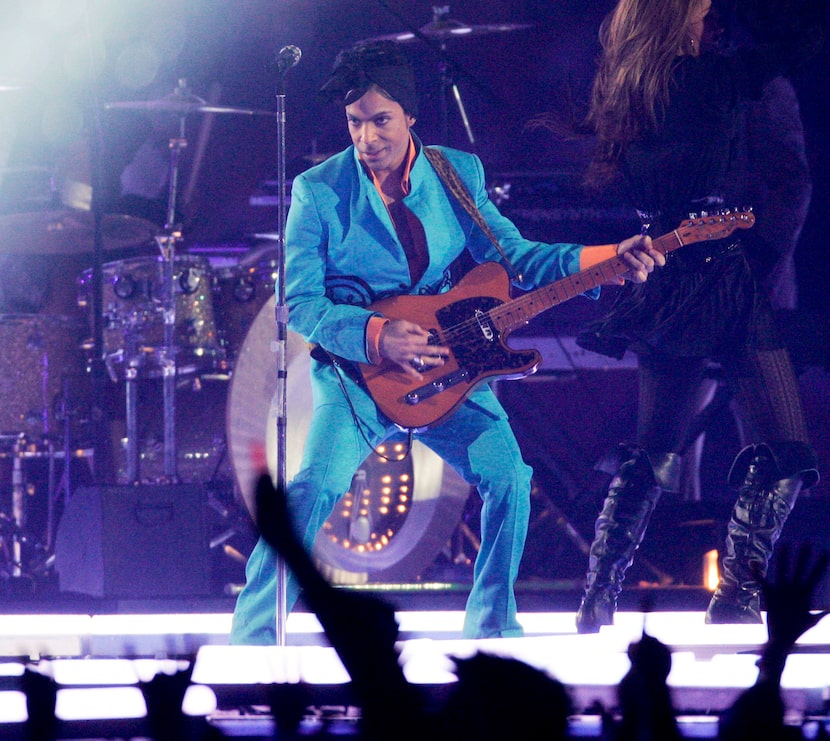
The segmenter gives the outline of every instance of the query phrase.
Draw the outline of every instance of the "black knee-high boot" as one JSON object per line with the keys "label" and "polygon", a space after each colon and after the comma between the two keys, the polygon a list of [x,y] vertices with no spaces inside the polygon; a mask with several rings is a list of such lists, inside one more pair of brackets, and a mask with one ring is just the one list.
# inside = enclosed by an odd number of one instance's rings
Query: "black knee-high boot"
{"label": "black knee-high boot", "polygon": [[[603,625],[611,625],[625,573],[633,561],[634,554],[642,541],[652,513],[663,490],[676,491],[680,457],[674,454],[649,455],[644,449],[631,445],[621,445],[614,458],[617,463],[601,512],[595,524],[595,538],[590,548],[585,590],[576,618],[578,633],[595,633]],[[599,465],[600,470],[608,470],[605,465]]]}
{"label": "black knee-high boot", "polygon": [[800,444],[780,446],[761,444],[747,447],[737,455],[729,474],[729,485],[738,486],[738,498],[733,508],[728,526],[719,584],[711,600],[705,616],[706,623],[724,624],[761,623],[760,582],[766,575],[774,547],[802,488],[814,484],[818,479],[814,455],[807,447]]}

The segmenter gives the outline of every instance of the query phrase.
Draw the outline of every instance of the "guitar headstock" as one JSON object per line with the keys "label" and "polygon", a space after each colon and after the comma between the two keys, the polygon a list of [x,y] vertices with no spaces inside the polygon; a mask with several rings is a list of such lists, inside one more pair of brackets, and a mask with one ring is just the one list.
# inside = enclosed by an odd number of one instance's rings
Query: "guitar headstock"
{"label": "guitar headstock", "polygon": [[700,241],[722,239],[729,236],[737,229],[746,229],[752,227],[755,222],[755,216],[749,208],[741,210],[732,210],[726,209],[711,213],[703,213],[699,216],[684,220],[675,231],[682,245]]}

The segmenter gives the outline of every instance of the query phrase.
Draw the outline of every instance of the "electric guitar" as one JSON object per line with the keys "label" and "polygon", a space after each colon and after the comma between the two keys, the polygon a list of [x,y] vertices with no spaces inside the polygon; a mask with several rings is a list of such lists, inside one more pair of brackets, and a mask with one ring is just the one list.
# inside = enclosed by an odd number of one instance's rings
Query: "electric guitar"
{"label": "electric guitar", "polygon": [[[378,301],[368,307],[390,319],[403,319],[419,324],[431,334],[430,344],[448,346],[451,352],[444,365],[423,371],[421,380],[412,379],[396,364],[386,360],[380,365],[357,364],[371,396],[381,411],[398,426],[405,429],[424,430],[447,419],[479,383],[492,378],[520,379],[535,372],[541,362],[541,355],[535,349],[513,350],[505,343],[509,334],[543,312],[580,294],[617,278],[629,270],[628,264],[618,256],[515,298],[510,297],[510,280],[504,268],[498,263],[488,262],[476,266],[449,292],[430,296],[401,295]],[[751,228],[755,219],[751,211],[725,211],[685,220],[671,232],[653,240],[653,246],[664,255],[687,244],[725,238],[738,228]]]}

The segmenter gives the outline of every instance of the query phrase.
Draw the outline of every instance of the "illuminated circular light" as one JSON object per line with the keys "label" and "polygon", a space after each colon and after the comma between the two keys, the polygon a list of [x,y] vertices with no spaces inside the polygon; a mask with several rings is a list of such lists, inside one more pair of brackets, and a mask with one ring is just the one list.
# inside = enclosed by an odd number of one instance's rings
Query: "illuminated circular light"
{"label": "illuminated circular light", "polygon": [[[379,552],[389,545],[395,533],[401,529],[409,510],[408,506],[410,487],[399,483],[411,481],[411,461],[408,457],[408,446],[396,443],[393,450],[401,452],[397,460],[390,460],[382,446],[377,450],[377,463],[395,468],[382,472],[368,465],[359,472],[360,479],[354,479],[351,489],[344,494],[337,506],[336,512],[340,515],[335,521],[327,520],[326,529],[330,541],[340,547],[358,554]],[[359,498],[355,496],[354,487],[355,481],[360,481],[361,487]],[[368,533],[357,538],[355,532]],[[384,533],[381,537],[378,530]]]}

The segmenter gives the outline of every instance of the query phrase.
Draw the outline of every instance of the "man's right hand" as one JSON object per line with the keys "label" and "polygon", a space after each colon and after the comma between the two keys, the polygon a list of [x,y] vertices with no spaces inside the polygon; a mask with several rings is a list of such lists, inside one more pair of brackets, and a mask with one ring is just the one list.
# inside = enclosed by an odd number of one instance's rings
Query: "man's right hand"
{"label": "man's right hand", "polygon": [[407,374],[416,380],[421,380],[422,372],[431,368],[444,365],[446,359],[450,351],[448,347],[429,344],[430,334],[417,324],[404,320],[390,320],[381,331],[379,346],[381,356],[386,359],[399,365]]}

